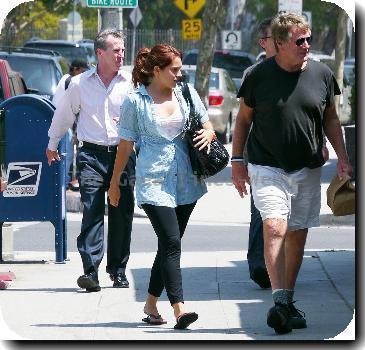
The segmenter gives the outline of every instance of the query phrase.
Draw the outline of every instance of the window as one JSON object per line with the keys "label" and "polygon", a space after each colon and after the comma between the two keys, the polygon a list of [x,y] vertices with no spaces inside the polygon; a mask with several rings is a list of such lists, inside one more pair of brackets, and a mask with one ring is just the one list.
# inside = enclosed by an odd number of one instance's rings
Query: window
{"label": "window", "polygon": [[[195,81],[196,71],[194,70],[183,70],[183,73],[182,73],[185,77],[185,82],[192,84],[194,87]],[[219,87],[219,77],[218,73],[211,73],[210,75],[209,84],[209,88],[218,89]]]}
{"label": "window", "polygon": [[54,78],[53,73],[54,69],[50,60],[40,59],[24,56],[23,57],[17,56],[8,56],[6,58],[10,64],[13,70],[20,72],[23,76],[26,83],[27,87],[38,90],[40,94],[54,95],[53,94],[52,88],[54,84]]}
{"label": "window", "polygon": [[[251,66],[254,62],[249,56],[235,55],[230,53],[220,52],[215,52],[212,65],[213,67],[222,68],[226,69],[231,78],[241,78],[243,72],[247,67]],[[196,65],[197,61],[197,53],[188,53],[183,59],[183,64],[188,65]]]}

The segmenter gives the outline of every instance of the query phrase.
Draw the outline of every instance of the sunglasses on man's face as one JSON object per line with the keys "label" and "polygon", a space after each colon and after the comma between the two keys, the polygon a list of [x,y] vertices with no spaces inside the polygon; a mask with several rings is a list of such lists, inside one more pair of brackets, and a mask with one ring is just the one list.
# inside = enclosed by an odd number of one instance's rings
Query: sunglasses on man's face
{"label": "sunglasses on man's face", "polygon": [[310,45],[312,41],[313,37],[311,36],[307,37],[304,37],[296,40],[295,42],[296,46],[300,46],[303,45],[305,41],[306,41],[308,45]]}

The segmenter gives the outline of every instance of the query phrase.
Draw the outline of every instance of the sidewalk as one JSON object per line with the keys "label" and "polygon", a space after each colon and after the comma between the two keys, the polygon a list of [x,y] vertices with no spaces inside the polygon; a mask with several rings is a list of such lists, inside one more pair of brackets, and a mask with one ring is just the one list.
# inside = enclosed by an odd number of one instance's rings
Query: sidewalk
{"label": "sidewalk", "polygon": [[[70,260],[65,264],[54,264],[54,252],[42,256],[48,259],[44,264],[31,263],[0,265],[1,271],[14,271],[16,278],[7,289],[1,291],[0,305],[5,324],[11,329],[5,332],[6,326],[0,324],[0,339],[66,340],[257,340],[282,341],[286,340],[303,341],[331,339],[337,336],[341,339],[355,339],[355,329],[353,317],[355,298],[354,251],[306,251],[301,271],[298,278],[295,298],[297,307],[305,311],[308,329],[294,330],[288,334],[279,336],[266,325],[266,314],[272,303],[271,290],[262,290],[249,279],[247,263],[244,259],[246,252],[232,251],[228,252],[188,252],[182,254],[182,269],[186,308],[199,314],[199,320],[190,326],[190,330],[178,331],[173,329],[175,322],[171,308],[164,293],[158,309],[168,323],[161,326],[149,326],[141,321],[150,270],[155,253],[132,253],[127,273],[130,283],[130,289],[114,289],[106,273],[100,273],[101,293],[87,293],[77,288],[75,277],[81,273],[78,253],[70,253]],[[22,260],[39,260],[39,254],[22,252]],[[105,272],[105,264],[99,270]]]}
{"label": "sidewalk", "polygon": [[[355,305],[355,252],[351,250],[306,250],[296,289],[296,306],[305,312],[308,325],[307,329],[297,330],[285,335],[278,335],[266,325],[266,314],[272,303],[271,291],[259,289],[249,278],[245,251],[238,251],[183,252],[181,265],[187,311],[196,311],[199,315],[198,321],[192,325],[189,330],[179,331],[173,329],[175,322],[171,308],[164,293],[158,309],[168,323],[161,326],[150,326],[141,322],[150,272],[155,253],[132,253],[128,264],[127,275],[130,282],[130,289],[115,289],[105,272],[105,257],[100,268],[99,278],[102,289],[100,293],[86,293],[76,287],[76,279],[82,272],[79,254],[74,252],[67,254],[70,260],[63,264],[54,264],[54,252],[21,252],[14,257],[22,262],[0,264],[0,272],[13,271],[16,277],[7,290],[0,290],[0,339],[69,340],[178,340],[299,341],[317,341],[327,339],[355,339],[354,309]],[[226,180],[230,178],[230,167],[208,182],[208,192],[198,203],[191,217],[191,223],[216,224],[221,227],[238,224],[247,224],[250,220],[250,206],[249,197],[241,199],[232,185]],[[333,150],[330,150],[330,162],[325,166],[322,187],[321,224],[325,226],[350,226],[349,231],[354,229],[354,215],[335,218],[326,203],[326,191],[333,172],[334,161]],[[135,216],[145,216],[144,212],[136,207]],[[225,233],[222,229],[222,241]]]}
{"label": "sidewalk", "polygon": [[[207,180],[208,193],[199,200],[195,209],[191,217],[191,220],[202,222],[213,222],[237,224],[250,224],[250,195],[244,198],[240,198],[235,188],[230,180],[231,176],[231,166],[229,165],[222,172]],[[321,194],[321,201],[320,222],[322,226],[355,226],[355,215],[351,215],[338,217],[333,216],[331,209],[327,206],[327,197],[326,192],[332,178],[336,172],[336,165],[337,159],[334,150],[327,141],[329,152],[329,160],[323,167],[322,171]],[[67,192],[66,204],[69,212],[82,212],[79,192]],[[136,205],[135,212],[135,217],[146,217],[145,212]],[[225,146],[231,155],[231,144]]]}

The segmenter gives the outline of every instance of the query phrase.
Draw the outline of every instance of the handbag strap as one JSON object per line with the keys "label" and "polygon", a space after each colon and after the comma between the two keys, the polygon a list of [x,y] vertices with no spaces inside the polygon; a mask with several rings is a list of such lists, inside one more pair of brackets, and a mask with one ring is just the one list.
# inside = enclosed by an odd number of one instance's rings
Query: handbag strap
{"label": "handbag strap", "polygon": [[190,115],[193,115],[194,110],[194,106],[191,95],[189,87],[187,83],[186,82],[182,82],[181,84],[181,88],[182,94],[184,98],[190,109]]}

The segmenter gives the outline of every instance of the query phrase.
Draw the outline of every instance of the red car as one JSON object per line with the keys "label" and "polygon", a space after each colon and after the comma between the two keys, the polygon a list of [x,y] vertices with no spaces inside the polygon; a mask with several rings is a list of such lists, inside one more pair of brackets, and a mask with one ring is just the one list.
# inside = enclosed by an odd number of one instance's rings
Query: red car
{"label": "red car", "polygon": [[[27,88],[24,81],[22,77],[19,73],[12,70],[8,62],[5,60],[0,59],[0,103],[6,99],[11,97],[17,95],[23,94],[27,92]],[[0,110],[0,192],[4,191],[5,185],[4,177],[5,173],[5,151],[4,144],[5,138],[4,131],[4,120]]]}

